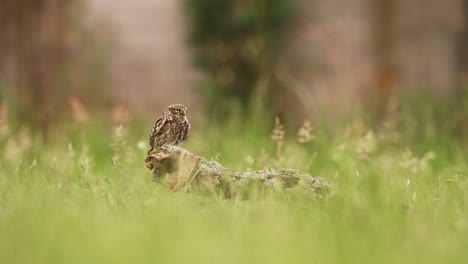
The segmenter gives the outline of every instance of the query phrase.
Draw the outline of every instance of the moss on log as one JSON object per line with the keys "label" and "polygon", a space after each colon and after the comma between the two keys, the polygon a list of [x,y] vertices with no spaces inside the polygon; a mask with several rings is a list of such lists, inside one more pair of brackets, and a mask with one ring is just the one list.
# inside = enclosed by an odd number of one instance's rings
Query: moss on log
{"label": "moss on log", "polygon": [[219,193],[231,197],[245,194],[253,188],[275,189],[286,190],[300,190],[308,192],[314,195],[318,195],[328,192],[329,188],[329,184],[322,178],[312,176],[299,170],[287,169],[278,169],[268,168],[261,170],[242,172],[233,171],[223,166],[218,161],[211,161],[196,155],[180,147],[171,145],[164,145],[156,151],[149,152],[145,160],[145,166],[153,172],[153,180],[164,184],[174,191],[184,190],[196,192],[202,192]]}

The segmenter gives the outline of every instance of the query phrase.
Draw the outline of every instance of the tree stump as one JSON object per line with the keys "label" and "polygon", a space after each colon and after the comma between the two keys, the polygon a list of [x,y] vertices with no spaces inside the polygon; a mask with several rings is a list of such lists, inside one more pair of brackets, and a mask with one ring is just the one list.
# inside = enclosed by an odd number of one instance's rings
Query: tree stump
{"label": "tree stump", "polygon": [[315,196],[327,193],[329,189],[329,184],[323,179],[298,170],[290,169],[278,169],[268,168],[261,170],[242,172],[233,171],[223,166],[218,161],[211,161],[196,155],[180,147],[171,145],[165,145],[155,151],[151,151],[147,156],[145,160],[146,167],[152,171],[154,181],[161,183],[169,187],[173,192],[183,190],[200,193],[216,193],[231,197],[247,194],[253,188],[284,190],[299,190],[308,192]]}

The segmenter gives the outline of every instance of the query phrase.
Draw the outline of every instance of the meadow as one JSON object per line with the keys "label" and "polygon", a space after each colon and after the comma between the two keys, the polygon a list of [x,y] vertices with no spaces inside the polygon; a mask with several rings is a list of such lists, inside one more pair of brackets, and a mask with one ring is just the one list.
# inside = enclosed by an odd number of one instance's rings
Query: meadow
{"label": "meadow", "polygon": [[[327,180],[331,186],[330,192],[319,197],[280,191],[252,192],[248,199],[227,199],[219,195],[203,195],[187,192],[172,193],[163,185],[151,181],[151,173],[143,165],[147,149],[146,138],[152,123],[142,122],[109,125],[99,120],[89,120],[84,124],[66,124],[47,141],[42,141],[27,128],[20,128],[14,134],[6,121],[0,127],[1,160],[0,165],[0,263],[332,263],[468,263],[468,155],[466,135],[456,135],[459,123],[442,110],[425,106],[387,115],[377,124],[372,124],[359,114],[339,127],[314,122],[306,141],[298,142],[297,130],[287,130],[281,140],[271,138],[274,123],[257,122],[254,117],[247,122],[236,118],[219,125],[210,124],[202,120],[194,122],[191,137],[181,146],[199,155],[217,160],[227,167],[241,171],[260,169],[264,167],[299,169]],[[277,150],[280,141],[283,148]]]}

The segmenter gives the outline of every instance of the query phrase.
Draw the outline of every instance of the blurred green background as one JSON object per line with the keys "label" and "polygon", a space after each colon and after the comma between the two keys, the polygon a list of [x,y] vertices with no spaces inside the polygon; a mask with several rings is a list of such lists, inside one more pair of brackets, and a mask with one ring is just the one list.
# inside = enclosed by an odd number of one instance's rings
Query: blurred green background
{"label": "blurred green background", "polygon": [[[348,0],[197,0],[134,0],[1,0],[0,5],[0,263],[129,263],[300,263],[467,263],[468,238],[468,0]],[[330,193],[319,198],[289,191],[254,191],[247,200],[238,198],[227,200],[219,193],[203,196],[188,192],[171,193],[166,186],[151,181],[151,173],[144,166],[148,135],[153,123],[168,104],[181,103],[188,105],[192,132],[182,147],[238,171],[262,169],[266,167],[299,169],[327,180],[332,186]],[[275,127],[275,116],[285,127]]]}

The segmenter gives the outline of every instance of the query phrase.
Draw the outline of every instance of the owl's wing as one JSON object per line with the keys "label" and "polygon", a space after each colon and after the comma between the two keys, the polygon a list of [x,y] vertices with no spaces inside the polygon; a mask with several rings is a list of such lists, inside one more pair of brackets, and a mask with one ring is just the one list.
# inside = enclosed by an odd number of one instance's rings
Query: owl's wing
{"label": "owl's wing", "polygon": [[185,131],[184,135],[183,136],[182,141],[184,141],[188,138],[191,128],[191,126],[189,122],[186,122],[187,128]]}
{"label": "owl's wing", "polygon": [[161,128],[163,127],[166,122],[166,118],[162,117],[161,116],[155,123],[150,133],[149,138],[149,144],[152,150],[154,149],[155,141],[156,137],[160,135],[162,132]]}

